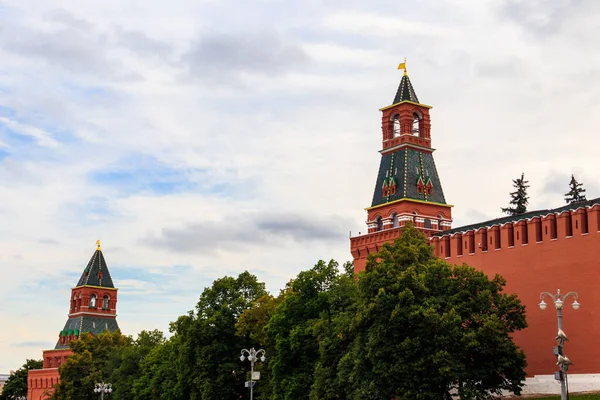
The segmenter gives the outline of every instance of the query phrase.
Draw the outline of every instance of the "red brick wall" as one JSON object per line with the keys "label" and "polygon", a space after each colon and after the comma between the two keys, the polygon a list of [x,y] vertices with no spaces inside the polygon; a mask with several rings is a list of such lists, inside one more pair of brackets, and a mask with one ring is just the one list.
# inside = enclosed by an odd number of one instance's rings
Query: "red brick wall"
{"label": "red brick wall", "polygon": [[[526,351],[528,362],[527,375],[549,374],[556,370],[556,359],[552,352],[557,330],[556,310],[551,302],[545,311],[539,310],[540,292],[545,291],[555,293],[558,288],[561,292],[578,291],[581,307],[577,312],[571,308],[572,299],[567,301],[563,314],[563,328],[570,340],[565,344],[565,352],[574,363],[569,370],[573,373],[600,373],[600,361],[600,206],[596,205],[591,208],[534,218],[530,220],[455,234],[449,238],[450,257],[446,257],[448,239],[435,237],[431,241],[436,255],[453,264],[466,263],[487,273],[490,277],[497,273],[507,280],[506,292],[517,294],[526,306],[529,328],[515,335],[515,341]],[[475,240],[473,254],[469,248],[469,235],[473,235]],[[458,246],[462,246],[463,254],[458,254]],[[487,251],[483,244],[487,241]],[[528,243],[523,243],[526,236]]]}
{"label": "red brick wall", "polygon": [[30,370],[28,374],[28,400],[39,400],[46,399],[53,391],[55,385],[59,383],[60,379],[58,370],[58,366],[65,362],[66,360],[72,353],[70,349],[63,349],[59,350],[46,350],[43,354],[43,369],[35,370]]}

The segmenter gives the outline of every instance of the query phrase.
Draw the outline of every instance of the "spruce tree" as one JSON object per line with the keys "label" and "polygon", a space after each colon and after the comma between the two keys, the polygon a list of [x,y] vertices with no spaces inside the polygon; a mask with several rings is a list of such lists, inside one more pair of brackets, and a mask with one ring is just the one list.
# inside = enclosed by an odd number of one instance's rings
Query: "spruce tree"
{"label": "spruce tree", "polygon": [[529,197],[527,194],[527,189],[529,188],[528,181],[524,181],[524,174],[523,172],[520,179],[513,179],[513,187],[517,190],[510,193],[511,198],[510,207],[502,208],[502,212],[506,213],[510,215],[516,215],[525,213],[527,210],[528,201]]}
{"label": "spruce tree", "polygon": [[586,189],[581,188],[583,184],[578,182],[574,177],[573,174],[571,180],[569,184],[570,191],[565,194],[565,200],[567,204],[579,203],[587,200],[585,194]]}

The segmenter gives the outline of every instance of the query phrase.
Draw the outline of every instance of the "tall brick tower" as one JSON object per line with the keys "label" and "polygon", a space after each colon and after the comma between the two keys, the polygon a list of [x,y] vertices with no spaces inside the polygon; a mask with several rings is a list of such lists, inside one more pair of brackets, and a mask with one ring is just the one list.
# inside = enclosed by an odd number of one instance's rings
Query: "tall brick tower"
{"label": "tall brick tower", "polygon": [[429,111],[433,107],[420,103],[406,71],[405,63],[398,68],[404,68],[404,73],[392,104],[381,109],[382,115],[382,145],[380,166],[376,181],[372,204],[367,210],[367,234],[351,238],[351,247],[356,273],[364,269],[367,255],[374,252],[378,252],[383,243],[391,241],[399,236],[400,228],[410,221],[428,236],[451,228],[451,205],[446,204],[442,188],[433,157],[434,150],[431,146],[431,124]]}
{"label": "tall brick tower", "polygon": [[45,399],[59,381],[58,367],[72,354],[68,343],[76,339],[83,333],[88,332],[95,335],[108,331],[113,332],[119,328],[116,319],[117,290],[114,285],[101,249],[99,240],[97,242],[97,248],[83,272],[76,286],[71,289],[68,319],[62,330],[58,333],[58,340],[54,349],[43,351],[43,369],[29,371],[28,380],[28,399],[40,400]]}

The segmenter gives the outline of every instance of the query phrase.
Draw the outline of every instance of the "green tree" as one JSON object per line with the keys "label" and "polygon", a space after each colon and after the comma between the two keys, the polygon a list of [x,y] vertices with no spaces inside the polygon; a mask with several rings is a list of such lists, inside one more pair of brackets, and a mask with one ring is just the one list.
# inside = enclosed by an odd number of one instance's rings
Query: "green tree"
{"label": "green tree", "polygon": [[583,184],[578,182],[572,174],[571,180],[569,184],[569,192],[565,194],[565,200],[567,204],[571,204],[576,203],[583,202],[587,200],[585,194],[586,190],[582,188]]}
{"label": "green tree", "polygon": [[0,400],[7,400],[23,396],[27,396],[28,387],[27,380],[29,370],[34,369],[41,369],[43,365],[42,360],[27,359],[24,365],[14,372],[14,374],[10,375],[0,395]]}
{"label": "green tree", "polygon": [[134,399],[145,400],[177,400],[185,398],[183,394],[182,383],[179,379],[177,374],[178,356],[179,336],[174,336],[164,343],[152,348],[152,349],[143,359],[140,366],[141,374],[135,381],[132,388]]}
{"label": "green tree", "polygon": [[511,334],[526,327],[524,307],[516,296],[502,293],[505,282],[498,274],[491,280],[483,273],[466,265],[452,266],[434,257],[426,237],[409,225],[393,244],[385,244],[379,253],[368,258],[366,269],[358,278],[358,299],[356,315],[348,331],[354,332],[355,337],[339,364],[338,375],[344,379],[349,393],[346,398],[358,400],[399,398],[406,399],[451,399],[450,391],[456,389],[461,399],[486,399],[507,389],[519,395],[525,376],[525,355],[512,341]]}
{"label": "green tree", "polygon": [[238,399],[247,391],[244,385],[246,372],[249,366],[241,363],[238,359],[241,349],[251,343],[236,334],[235,326],[239,317],[246,309],[250,308],[255,300],[266,294],[264,284],[257,281],[256,277],[245,271],[237,277],[226,277],[216,280],[211,287],[204,290],[196,307],[196,313],[192,312],[180,317],[171,327],[178,342],[177,371],[178,381],[181,386],[182,398],[193,400],[200,399]]}
{"label": "green tree", "polygon": [[97,397],[93,391],[95,383],[105,381],[111,376],[111,359],[114,353],[132,345],[132,338],[123,335],[118,330],[112,333],[107,331],[96,336],[89,333],[83,333],[80,337],[69,344],[73,354],[59,367],[60,381],[51,397],[52,400],[83,400],[87,399],[93,400]]}
{"label": "green tree", "polygon": [[272,391],[269,398],[274,400],[285,399],[308,399],[310,389],[313,384],[316,365],[319,359],[320,350],[315,328],[323,312],[329,311],[329,291],[339,274],[338,263],[332,260],[328,263],[320,260],[311,270],[300,272],[296,279],[290,282],[282,300],[271,317],[267,327],[267,338],[275,350],[269,356],[268,366],[270,366]]}
{"label": "green tree", "polygon": [[327,305],[320,314],[314,325],[314,332],[319,348],[319,357],[315,366],[314,381],[310,391],[310,400],[323,400],[347,398],[349,394],[346,379],[338,374],[339,364],[342,358],[347,352],[355,336],[353,331],[352,322],[356,315],[357,295],[357,286],[352,263],[344,263],[344,273],[337,275],[328,291],[327,300]]}
{"label": "green tree", "polygon": [[142,374],[142,363],[147,356],[153,349],[162,345],[166,341],[162,332],[158,330],[140,332],[136,340],[132,342],[131,346],[118,347],[113,350],[109,357],[104,371],[108,381],[113,385],[113,391],[111,398],[115,400],[132,400],[136,398],[133,390],[135,381],[141,378]]}
{"label": "green tree", "polygon": [[516,215],[526,213],[529,197],[527,194],[527,190],[530,186],[528,184],[529,182],[524,180],[524,173],[522,173],[521,178],[513,179],[513,186],[516,190],[510,193],[511,198],[509,207],[502,208],[502,212],[506,213],[510,215]]}

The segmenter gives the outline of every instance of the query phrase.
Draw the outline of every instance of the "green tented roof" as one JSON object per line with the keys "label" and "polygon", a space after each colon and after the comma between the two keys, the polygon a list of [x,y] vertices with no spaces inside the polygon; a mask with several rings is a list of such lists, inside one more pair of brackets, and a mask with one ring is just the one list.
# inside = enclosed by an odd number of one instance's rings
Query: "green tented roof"
{"label": "green tented roof", "polygon": [[[106,331],[107,330],[113,332],[119,329],[118,324],[115,317],[97,317],[86,315],[70,318],[69,318],[65,325],[61,334],[62,336],[74,334],[77,336],[81,333],[88,332],[92,333],[93,335],[97,335]],[[61,345],[60,342],[56,344],[55,349],[69,348],[69,345]]]}
{"label": "green tented roof", "polygon": [[109,271],[101,250],[99,249],[95,251],[78,282],[77,286],[89,285],[110,288],[115,288]]}
{"label": "green tented roof", "polygon": [[[382,155],[381,161],[371,207],[373,207],[397,200],[405,198],[442,204],[446,204],[445,198],[432,154],[429,152],[422,151],[409,147],[405,147],[395,152]],[[417,184],[420,177],[431,180],[434,189],[431,195],[424,193],[419,193],[417,189]],[[394,178],[397,186],[396,193],[385,196],[383,194],[383,184],[390,178]]]}
{"label": "green tented roof", "polygon": [[415,91],[412,85],[408,76],[404,75],[400,83],[395,96],[392,105],[404,101],[410,101],[415,103],[419,103],[419,101]]}

